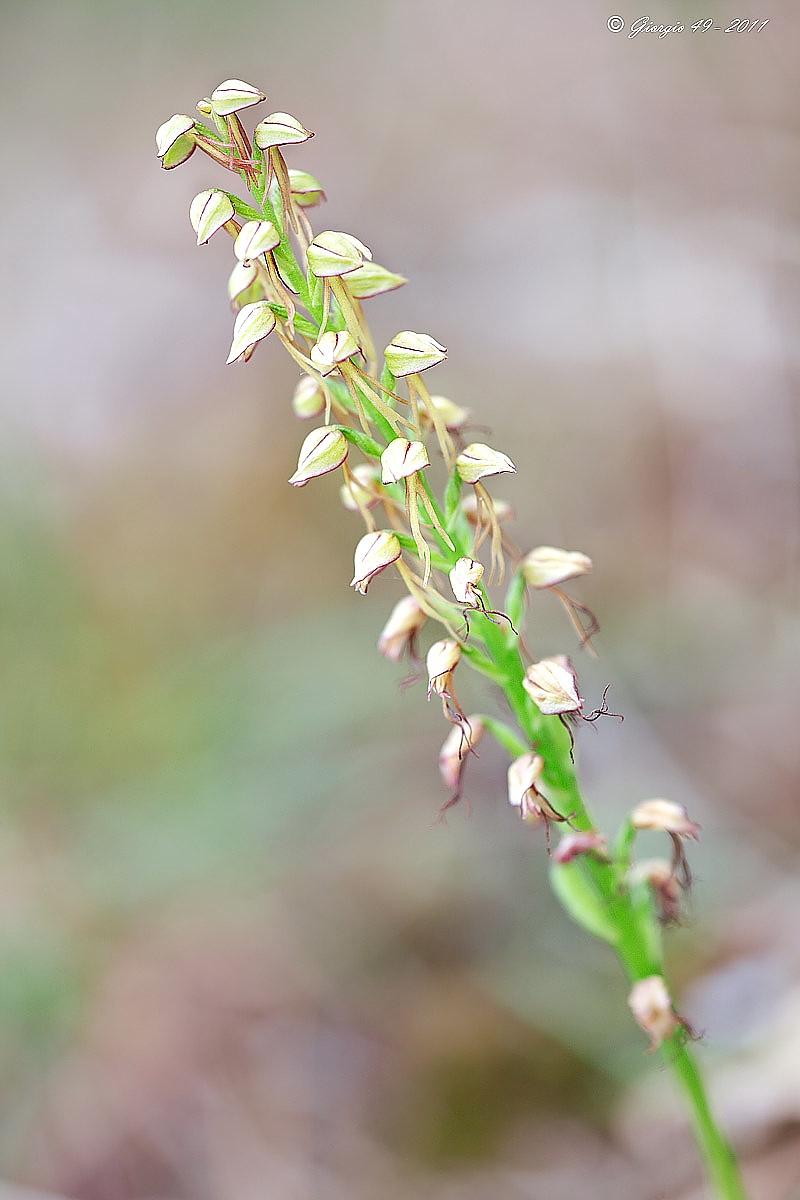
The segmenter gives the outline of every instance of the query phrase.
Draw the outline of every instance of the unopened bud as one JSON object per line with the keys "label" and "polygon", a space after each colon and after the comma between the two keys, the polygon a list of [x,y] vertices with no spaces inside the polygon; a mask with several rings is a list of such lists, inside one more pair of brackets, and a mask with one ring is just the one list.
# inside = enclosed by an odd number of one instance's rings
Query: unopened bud
{"label": "unopened bud", "polygon": [[438,395],[431,395],[428,402],[421,403],[420,407],[429,425],[432,423],[429,408],[434,409],[437,415],[448,430],[453,431],[459,430],[470,420],[470,411],[456,404],[446,397]]}
{"label": "unopened bud", "polygon": [[412,331],[402,331],[395,336],[384,351],[386,365],[395,377],[402,377],[428,369],[445,360],[447,356],[446,349],[429,335],[416,333]]}
{"label": "unopened bud", "polygon": [[262,102],[266,100],[266,95],[252,85],[237,79],[229,79],[220,84],[213,92],[211,98],[211,104],[214,112],[220,116],[225,116]]}
{"label": "unopened bud", "polygon": [[390,443],[381,455],[382,481],[385,484],[395,483],[428,466],[429,460],[426,448],[420,440],[411,442],[399,436]]}
{"label": "unopened bud", "polygon": [[545,766],[544,759],[534,751],[529,751],[512,762],[508,769],[508,798],[511,805],[519,808],[522,819],[537,821],[542,820],[542,812],[537,802],[539,794],[536,788],[536,783],[543,773]]}
{"label": "unopened bud", "polygon": [[480,717],[470,716],[463,722],[453,727],[442,745],[438,760],[439,771],[446,787],[454,792],[459,787],[467,756],[480,742],[485,732],[485,727]]}
{"label": "unopened bud", "polygon": [[[461,509],[470,524],[476,525],[481,517],[485,520],[484,505],[479,500],[476,494],[472,491],[464,497],[461,503]],[[492,497],[492,503],[496,520],[501,524],[515,519],[514,509],[508,502]]]}
{"label": "unopened bud", "polygon": [[400,558],[402,550],[400,543],[392,531],[376,531],[364,535],[357,545],[354,558],[355,573],[350,585],[362,594],[366,594],[369,584],[376,575]]}
{"label": "unopened bud", "polygon": [[335,231],[324,231],[316,236],[309,246],[307,252],[307,258],[311,272],[319,278],[341,276],[357,269],[372,258],[372,254],[368,247],[351,235]]}
{"label": "unopened bud", "polygon": [[637,1023],[650,1039],[650,1049],[655,1050],[674,1033],[682,1023],[676,1015],[663,977],[659,975],[652,975],[636,982],[630,992],[628,999],[628,1004]]}
{"label": "unopened bud", "polygon": [[345,281],[347,288],[351,295],[358,299],[366,299],[398,288],[407,282],[405,277],[391,272],[378,264],[372,262],[368,262],[348,273]]}
{"label": "unopened bud", "polygon": [[158,156],[164,169],[172,169],[188,159],[195,150],[196,142],[194,134],[195,122],[191,117],[181,114],[176,114],[158,128],[155,139]]}
{"label": "unopened bud", "polygon": [[551,715],[579,711],[583,705],[583,701],[578,692],[576,675],[568,658],[563,655],[543,659],[529,667],[523,680],[523,687],[534,700],[544,715]]}
{"label": "unopened bud", "polygon": [[288,172],[292,196],[296,204],[303,208],[311,208],[327,198],[325,193],[318,181],[314,176],[306,172],[290,168]]}
{"label": "unopened bud", "polygon": [[247,361],[251,355],[256,344],[268,336],[276,327],[276,318],[268,302],[264,301],[257,301],[244,306],[237,315],[234,326],[233,338],[227,362],[228,365],[242,357]]}
{"label": "unopened bud", "polygon": [[516,469],[513,463],[507,456],[483,443],[473,443],[465,448],[458,456],[455,464],[459,475],[465,483],[474,484],[484,477],[506,472],[516,473]]}
{"label": "unopened bud", "polygon": [[312,132],[304,128],[298,120],[289,114],[277,112],[270,115],[256,126],[254,132],[254,142],[260,149],[267,149],[271,147],[305,142],[314,136]]}
{"label": "unopened bud", "polygon": [[476,589],[484,574],[484,566],[478,561],[465,556],[459,559],[449,573],[449,578],[452,590],[457,601],[466,607],[473,608],[481,607],[481,598]]}
{"label": "unopened bud", "polygon": [[347,511],[356,512],[363,508],[370,509],[380,502],[382,489],[380,482],[380,468],[371,463],[362,463],[351,469],[350,476],[340,488],[340,499],[343,506]]}
{"label": "unopened bud", "polygon": [[206,244],[211,236],[234,216],[234,206],[226,193],[216,189],[210,189],[202,192],[195,196],[190,205],[190,221],[197,235],[197,245]]}
{"label": "unopened bud", "polygon": [[311,360],[323,376],[331,374],[338,364],[347,360],[359,352],[359,347],[352,335],[347,330],[338,332],[328,331],[322,335],[317,343],[311,348],[310,355]]}
{"label": "unopened bud", "polygon": [[645,801],[638,804],[631,814],[631,824],[638,830],[649,830],[662,831],[682,837],[691,837],[697,841],[701,826],[689,819],[686,809],[676,803],[659,798]]}
{"label": "unopened bud", "polygon": [[521,569],[526,582],[534,588],[541,589],[550,587],[590,572],[592,568],[592,560],[581,552],[571,552],[548,546],[540,546],[529,553],[522,560]]}
{"label": "unopened bud", "polygon": [[297,469],[288,482],[296,486],[304,486],[312,479],[337,469],[346,459],[349,447],[348,441],[340,430],[324,426],[310,432],[302,444],[299,456]]}
{"label": "unopened bud", "polygon": [[280,243],[280,236],[271,221],[249,221],[243,225],[234,243],[234,253],[238,260],[245,263],[253,261],[263,254],[275,249]]}
{"label": "unopened bud", "polygon": [[414,638],[427,620],[426,615],[414,597],[409,595],[402,598],[394,607],[381,633],[377,644],[379,652],[391,661],[399,661],[407,650],[413,646]]}
{"label": "unopened bud", "polygon": [[325,395],[317,379],[309,375],[302,375],[294,389],[292,403],[294,413],[298,418],[303,419],[318,417],[325,410]]}
{"label": "unopened bud", "polygon": [[[253,287],[258,277],[258,272],[255,264],[237,262],[231,272],[228,282],[228,292],[229,298],[236,308],[240,308],[246,303],[255,301],[257,299],[263,299],[263,289]],[[247,294],[252,292],[258,294]]]}
{"label": "unopened bud", "polygon": [[428,651],[426,662],[429,678],[428,697],[434,692],[438,695],[443,696],[448,692],[452,672],[461,658],[461,647],[457,641],[446,639],[434,643]]}
{"label": "unopened bud", "polygon": [[196,107],[197,111],[203,116],[208,117],[212,116],[214,110],[212,102],[209,98],[204,98],[197,102]]}
{"label": "unopened bud", "polygon": [[572,832],[563,837],[552,856],[554,862],[564,865],[571,862],[578,856],[589,853],[594,853],[605,859],[607,858],[606,848],[608,839],[604,834],[588,832]]}

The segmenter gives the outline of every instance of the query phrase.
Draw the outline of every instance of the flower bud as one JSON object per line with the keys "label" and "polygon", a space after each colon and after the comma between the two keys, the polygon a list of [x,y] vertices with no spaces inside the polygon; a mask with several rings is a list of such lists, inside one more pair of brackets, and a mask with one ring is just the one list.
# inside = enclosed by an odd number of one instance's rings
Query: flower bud
{"label": "flower bud", "polygon": [[469,716],[464,723],[453,727],[442,745],[438,760],[438,767],[445,786],[452,791],[458,789],[468,754],[479,744],[485,732],[485,726],[479,716]]}
{"label": "flower bud", "polygon": [[554,862],[563,865],[571,862],[578,856],[588,853],[595,853],[604,859],[608,857],[606,851],[608,838],[604,835],[594,832],[572,832],[563,837],[552,856]]}
{"label": "flower bud", "polygon": [[243,225],[234,243],[234,253],[238,260],[245,263],[251,262],[263,254],[275,249],[280,243],[280,236],[271,221],[249,221]]}
{"label": "flower bud", "polygon": [[188,159],[194,151],[196,144],[194,132],[195,122],[191,117],[177,113],[158,128],[155,138],[158,156],[164,169],[172,169]]}
{"label": "flower bud", "polygon": [[212,116],[214,109],[212,102],[209,98],[202,98],[195,106],[198,112],[203,116],[208,117]]}
{"label": "flower bud", "polygon": [[671,999],[663,977],[659,975],[653,975],[637,981],[629,993],[628,1003],[635,1020],[640,1027],[650,1038],[650,1049],[655,1050],[674,1033],[682,1023],[674,1012]]}
{"label": "flower bud", "polygon": [[[253,287],[258,277],[258,272],[255,264],[237,262],[231,272],[228,282],[228,292],[229,298],[236,308],[241,307],[246,303],[251,302],[257,299],[263,299],[263,289]],[[256,294],[248,295],[251,290]]]}
{"label": "flower bud", "polygon": [[319,340],[310,350],[310,359],[324,377],[331,374],[338,364],[345,361],[359,352],[359,347],[352,335],[347,330],[338,332],[328,331],[321,336]]}
{"label": "flower bud", "polygon": [[190,205],[190,221],[197,235],[197,245],[206,244],[212,235],[234,216],[234,206],[226,193],[216,189],[210,189],[202,192],[195,196]]}
{"label": "flower bud", "polygon": [[519,808],[522,819],[538,821],[542,820],[542,813],[537,801],[539,794],[535,786],[544,771],[545,763],[543,758],[534,751],[529,751],[512,762],[508,769],[508,798],[511,805]]}
{"label": "flower bud", "polygon": [[456,431],[462,428],[468,421],[470,417],[470,411],[456,404],[444,396],[432,395],[429,397],[430,405],[426,402],[421,402],[420,407],[428,425],[432,423],[428,407],[433,408],[446,428],[451,431]]}
{"label": "flower bud", "polygon": [[303,419],[318,417],[325,410],[325,395],[317,379],[309,375],[302,375],[294,389],[292,403],[294,413],[298,418]]}
{"label": "flower bud", "polygon": [[314,136],[312,132],[304,128],[298,120],[289,114],[277,112],[270,115],[256,126],[254,132],[254,142],[260,149],[267,149],[272,146],[277,146],[300,143],[308,140]]}
{"label": "flower bud", "polygon": [[[477,525],[483,506],[474,492],[470,492],[461,500],[461,508],[468,522],[473,525]],[[495,519],[501,524],[515,519],[515,511],[508,502],[492,497]]]}
{"label": "flower bud", "polygon": [[461,647],[457,641],[448,639],[436,642],[430,648],[427,655],[426,662],[429,678],[428,698],[434,692],[438,695],[443,696],[448,692],[452,672],[461,658]]}
{"label": "flower bud", "polygon": [[690,837],[698,841],[701,826],[690,820],[685,808],[668,800],[659,798],[645,801],[638,804],[631,814],[631,822],[635,829],[663,831],[681,837]]}
{"label": "flower bud", "polygon": [[550,587],[590,572],[592,568],[592,560],[587,556],[579,552],[571,552],[548,546],[540,546],[524,557],[521,564],[522,573],[527,583],[534,588],[541,589]]}
{"label": "flower bud", "polygon": [[244,306],[238,314],[235,321],[232,344],[227,361],[228,365],[242,357],[247,361],[252,353],[254,346],[272,332],[276,325],[276,318],[268,302],[264,301],[257,301]]}
{"label": "flower bud", "polygon": [[475,590],[484,574],[484,566],[478,561],[465,556],[459,559],[449,573],[449,578],[452,590],[457,601],[466,607],[473,608],[482,607],[480,594]]}
{"label": "flower bud", "polygon": [[530,666],[523,680],[523,686],[536,703],[544,715],[551,715],[579,711],[583,705],[583,701],[578,692],[576,675],[568,658],[562,654],[554,657],[544,659]]}
{"label": "flower bud", "polygon": [[211,104],[214,112],[220,116],[225,116],[262,102],[266,100],[266,95],[252,85],[237,79],[229,79],[220,84],[213,92],[211,98]]}
{"label": "flower bud", "polygon": [[318,181],[314,176],[306,172],[289,168],[288,172],[291,192],[294,201],[299,207],[306,208],[315,206],[327,198],[325,193]]}
{"label": "flower bud", "polygon": [[459,475],[465,483],[474,484],[484,477],[500,473],[508,472],[515,473],[517,469],[507,456],[482,443],[473,443],[466,447],[458,456],[455,464]]}
{"label": "flower bud", "polygon": [[427,616],[413,596],[408,595],[402,598],[394,607],[379,637],[377,646],[380,653],[392,661],[399,661],[407,649],[412,648],[415,636],[427,621]]}
{"label": "flower bud", "polygon": [[376,531],[364,535],[357,545],[354,558],[355,573],[350,585],[362,594],[366,594],[368,587],[374,576],[399,559],[402,551],[401,546],[395,534],[390,531]]}
{"label": "flower bud", "polygon": [[304,486],[312,479],[337,469],[347,457],[349,444],[342,432],[331,427],[324,426],[314,430],[305,438],[300,451],[297,470],[288,482],[296,486]]}
{"label": "flower bud", "polygon": [[395,483],[413,474],[417,471],[429,466],[429,460],[426,448],[421,441],[410,442],[404,438],[400,437],[391,441],[381,455],[382,479],[383,484]]}
{"label": "flower bud", "polygon": [[405,277],[391,272],[378,264],[371,262],[367,262],[353,271],[348,272],[345,282],[349,293],[357,299],[366,299],[398,288],[407,282]]}
{"label": "flower bud", "polygon": [[335,231],[324,231],[316,236],[309,246],[307,252],[307,258],[311,272],[319,278],[341,276],[357,269],[366,261],[372,260],[372,254],[368,247],[351,235]]}
{"label": "flower bud", "polygon": [[410,331],[402,331],[395,336],[384,351],[386,365],[396,378],[419,372],[434,366],[446,359],[446,348],[434,340],[430,335],[417,333]]}

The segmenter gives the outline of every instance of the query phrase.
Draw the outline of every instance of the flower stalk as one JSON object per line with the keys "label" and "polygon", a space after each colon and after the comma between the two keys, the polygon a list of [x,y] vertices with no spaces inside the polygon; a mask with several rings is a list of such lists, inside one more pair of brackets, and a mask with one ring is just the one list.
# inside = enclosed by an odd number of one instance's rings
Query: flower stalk
{"label": "flower stalk", "polygon": [[[576,728],[606,711],[605,704],[587,716],[573,663],[563,654],[536,660],[519,635],[528,602],[550,589],[560,598],[583,650],[597,624],[589,610],[560,587],[590,572],[593,563],[584,553],[543,545],[522,556],[511,547],[511,579],[503,606],[492,602],[487,586],[503,579],[508,542],[500,529],[509,507],[493,494],[498,477],[518,469],[502,449],[463,439],[467,410],[429,391],[422,374],[446,362],[447,349],[428,333],[400,331],[379,356],[363,310],[365,300],[403,285],[406,279],[372,262],[372,251],[351,234],[328,230],[314,235],[308,211],[326,197],[315,177],[287,167],[283,151],[314,136],[291,114],[272,112],[249,137],[238,114],[265,101],[264,92],[240,80],[227,80],[197,106],[214,128],[178,114],[158,128],[157,153],[165,170],[178,166],[197,149],[240,179],[249,199],[216,186],[194,197],[189,214],[199,244],[228,233],[238,260],[228,288],[236,314],[229,363],[247,361],[273,332],[303,372],[292,399],[297,418],[323,418],[323,424],[306,436],[290,484],[319,486],[322,475],[335,475],[346,509],[362,518],[365,531],[355,546],[352,586],[361,595],[384,588],[386,577],[400,577],[408,595],[395,606],[379,640],[379,651],[393,662],[408,654],[415,666],[427,665],[429,699],[436,695],[451,729],[438,764],[454,804],[464,793],[463,766],[481,736],[493,736],[509,756],[509,798],[548,853],[552,826],[560,830],[560,841],[549,860],[554,892],[572,919],[613,948],[628,979],[632,1014],[677,1080],[686,1100],[697,1143],[718,1200],[746,1200],[736,1160],[711,1111],[687,1025],[674,1006],[665,977],[659,916],[674,914],[690,878],[682,839],[697,837],[699,828],[680,807],[665,800],[644,801],[612,839],[595,826],[578,783],[574,750]],[[471,667],[503,692],[513,725],[488,715],[466,716],[456,696],[455,677]],[[636,870],[635,841],[640,829],[659,830],[673,841],[672,859],[655,870]],[[433,626],[432,645],[420,654],[416,643]],[[591,618],[588,631],[578,614]]]}

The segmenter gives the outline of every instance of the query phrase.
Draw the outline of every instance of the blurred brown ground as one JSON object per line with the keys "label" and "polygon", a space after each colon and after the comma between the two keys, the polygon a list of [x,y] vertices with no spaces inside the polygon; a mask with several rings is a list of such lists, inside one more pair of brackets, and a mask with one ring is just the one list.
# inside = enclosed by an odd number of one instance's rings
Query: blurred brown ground
{"label": "blurred brown ground", "polygon": [[[286,486],[302,434],[287,405],[296,373],[272,345],[246,367],[228,368],[227,249],[194,249],[187,202],[219,177],[199,155],[171,175],[156,169],[153,130],[232,74],[265,87],[271,107],[296,113],[318,136],[290,159],[320,177],[330,197],[315,226],[353,231],[411,285],[371,306],[378,340],[406,327],[429,331],[450,349],[435,388],[470,408],[520,470],[495,491],[517,507],[516,541],[580,547],[596,561],[579,594],[601,616],[600,660],[581,665],[589,697],[605,686],[627,720],[582,735],[581,755],[590,801],[608,829],[638,798],[668,794],[702,822],[691,923],[671,934],[673,970],[727,1122],[747,1157],[754,1200],[795,1200],[800,1193],[800,963],[798,860],[798,287],[800,153],[797,12],[660,2],[655,21],[770,17],[761,33],[610,34],[598,5],[426,0],[321,5],[39,1],[3,6],[3,326],[0,695],[3,808],[0,857],[0,1200],[19,1200],[35,1188],[88,1200],[209,1197],[215,1200],[484,1200],[700,1196],[697,1160],[667,1078],[644,1053],[613,964],[569,925],[548,896],[545,851],[507,808],[502,755],[488,747],[470,774],[472,813],[431,825],[442,798],[434,762],[446,728],[419,688],[403,693],[373,644],[398,587],[382,579],[365,600],[347,591],[356,526],[327,480],[298,493]],[[570,631],[544,596],[533,610],[528,641],[543,654],[570,648]],[[497,705],[476,683],[467,704]]]}

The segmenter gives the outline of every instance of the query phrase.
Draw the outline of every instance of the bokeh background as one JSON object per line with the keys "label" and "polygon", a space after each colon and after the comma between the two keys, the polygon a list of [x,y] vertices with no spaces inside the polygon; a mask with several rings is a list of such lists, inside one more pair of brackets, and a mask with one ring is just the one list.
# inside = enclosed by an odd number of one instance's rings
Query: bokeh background
{"label": "bokeh background", "polygon": [[[600,660],[580,664],[586,693],[627,716],[581,734],[580,754],[590,800],[607,829],[639,798],[667,794],[703,823],[690,921],[670,935],[670,959],[682,1009],[700,1033],[718,1104],[744,1155],[755,1200],[800,1196],[800,956],[798,862],[798,263],[800,256],[799,14],[790,6],[736,10],[730,0],[655,5],[654,21],[770,17],[761,33],[610,34],[606,17],[644,15],[625,3],[440,0],[241,0],[29,0],[2,4],[2,452],[0,536],[2,809],[0,842],[0,1195],[237,1200],[495,1200],[701,1196],[697,1159],[671,1088],[626,1012],[624,984],[609,956],[574,929],[548,896],[543,842],[506,805],[503,755],[487,746],[471,767],[467,808],[438,825],[441,716],[373,647],[399,585],[384,575],[364,600],[347,589],[358,520],[340,509],[332,480],[297,491],[286,486],[304,432],[288,406],[297,373],[276,346],[263,346],[248,367],[227,368],[229,245],[194,248],[187,203],[223,178],[201,154],[170,175],[157,169],[153,130],[232,75],[252,81],[318,133],[290,159],[320,177],[330,197],[315,226],[353,231],[411,284],[371,304],[378,344],[403,327],[429,331],[450,349],[434,386],[469,408],[520,468],[493,490],[516,506],[518,544],[550,543],[591,553],[596,568],[579,593],[601,618]],[[546,595],[532,610],[528,641],[542,655],[572,648],[572,633]],[[499,713],[499,700],[476,683],[466,704]]]}

